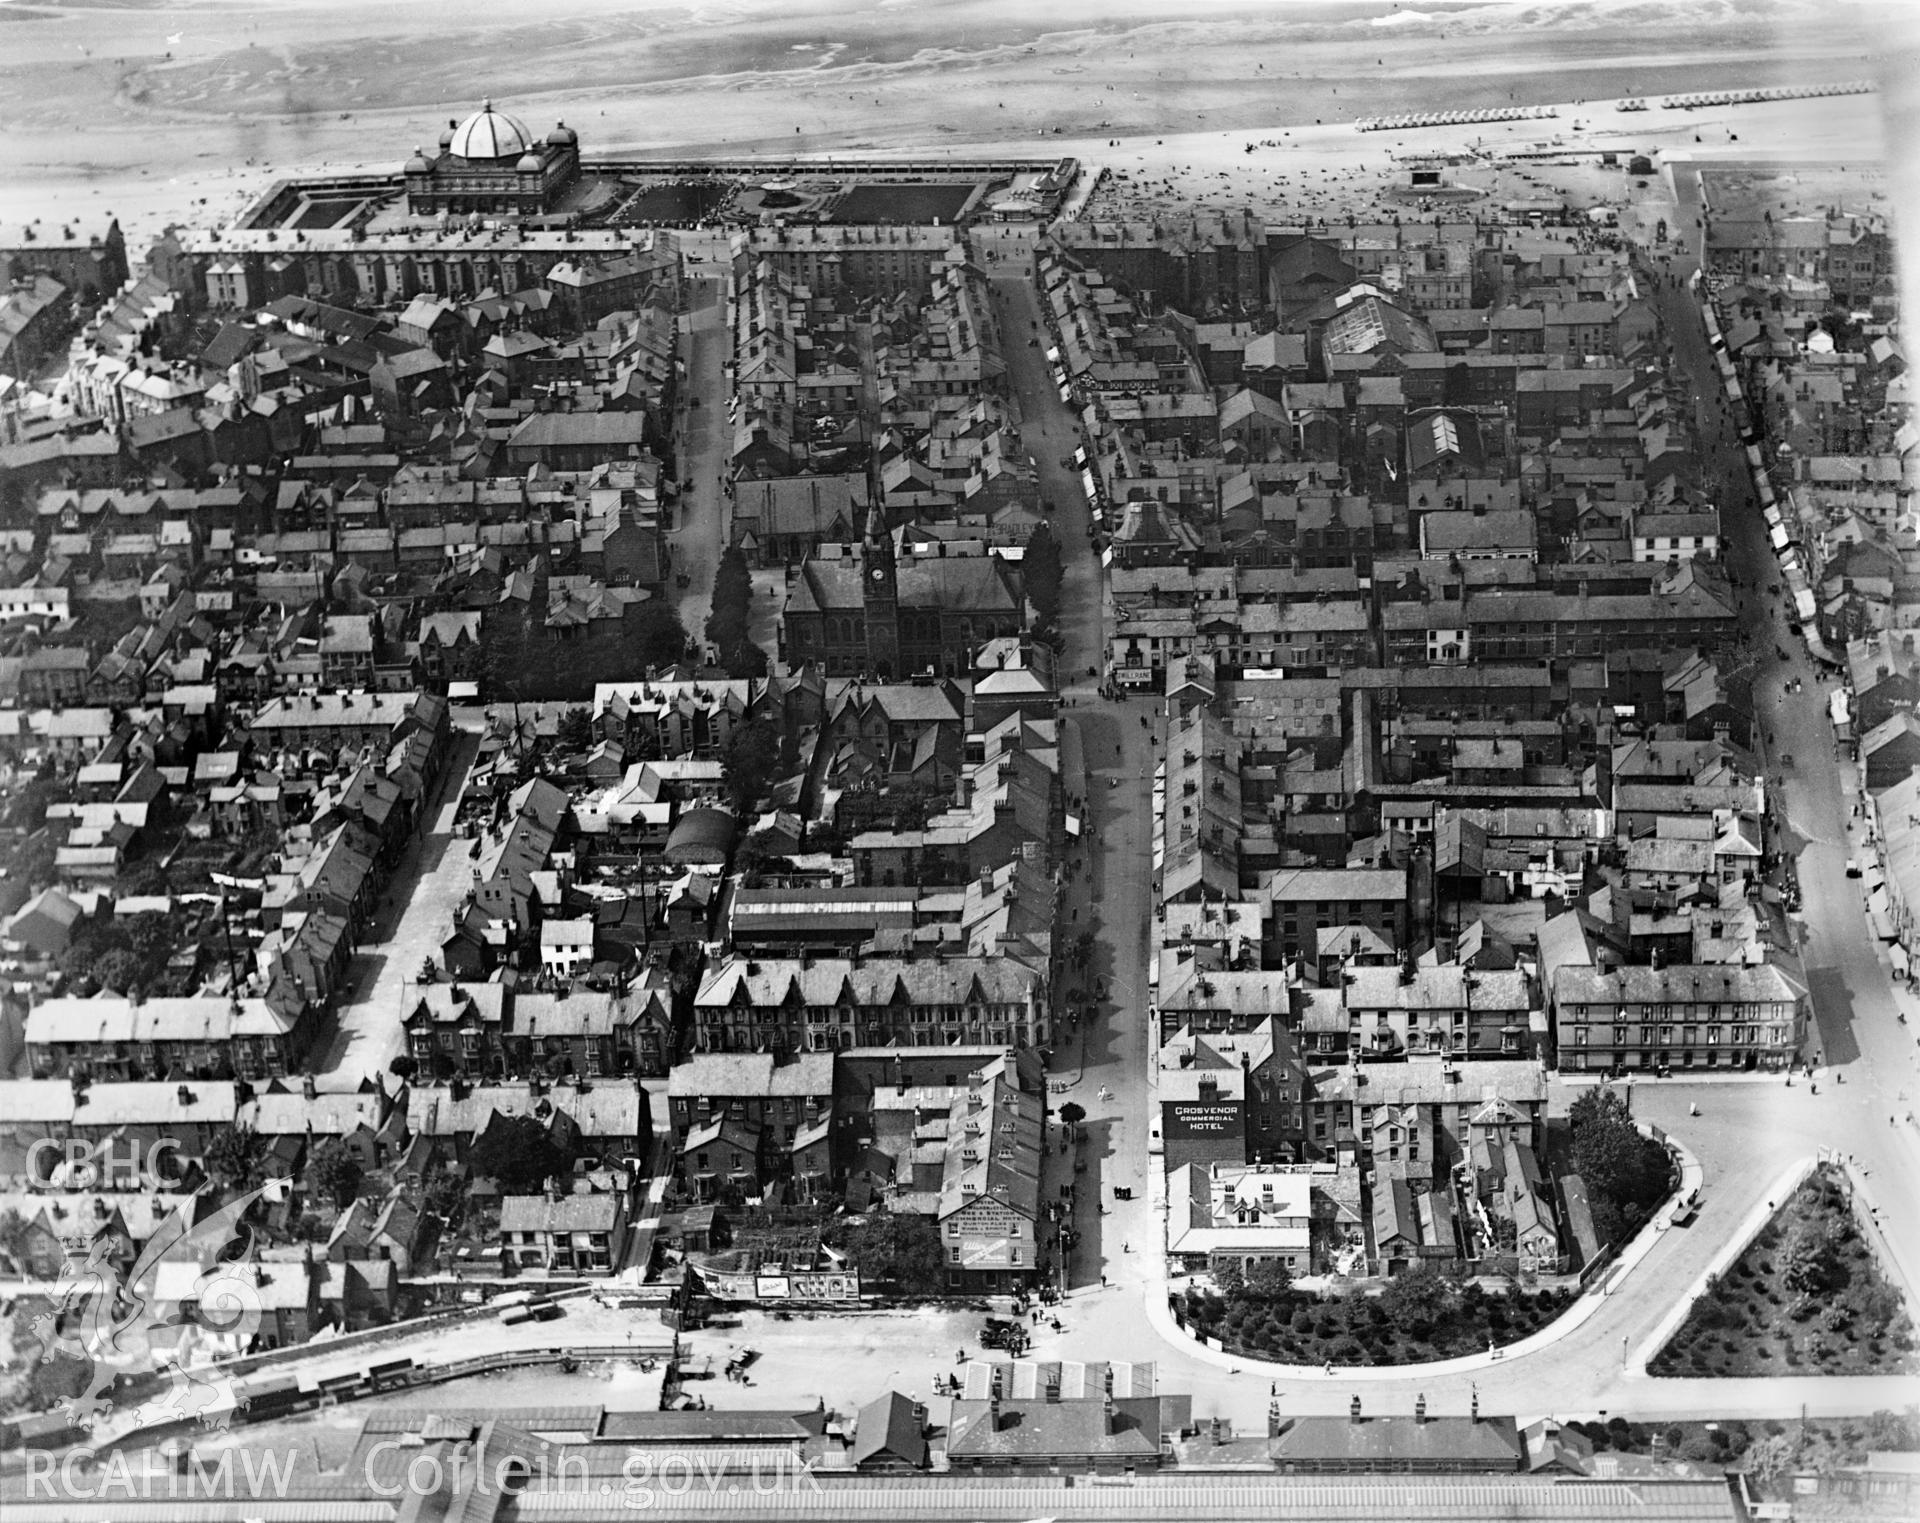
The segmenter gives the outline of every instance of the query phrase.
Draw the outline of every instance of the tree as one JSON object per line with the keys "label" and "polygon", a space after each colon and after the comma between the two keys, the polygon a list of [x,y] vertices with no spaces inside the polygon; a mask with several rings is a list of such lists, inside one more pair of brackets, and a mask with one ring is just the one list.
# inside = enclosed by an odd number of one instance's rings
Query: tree
{"label": "tree", "polygon": [[733,679],[765,676],[768,664],[766,655],[750,638],[752,587],[751,575],[744,554],[736,545],[724,552],[717,567],[709,613],[705,626],[706,638],[717,649],[719,661]]}
{"label": "tree", "polygon": [[1424,1340],[1431,1335],[1435,1327],[1448,1320],[1456,1308],[1458,1295],[1452,1282],[1434,1268],[1422,1265],[1390,1278],[1380,1297],[1381,1306],[1391,1322],[1414,1338]]}
{"label": "tree", "polygon": [[1085,1119],[1086,1113],[1081,1105],[1073,1101],[1066,1101],[1059,1109],[1059,1119],[1068,1128],[1070,1136],[1074,1135],[1080,1123]]}
{"label": "tree", "polygon": [[403,1081],[410,1081],[418,1071],[418,1061],[408,1053],[401,1053],[389,1063],[389,1072]]}
{"label": "tree", "polygon": [[648,668],[670,666],[684,659],[687,652],[688,634],[677,609],[669,602],[656,598],[643,603],[633,612],[630,633],[642,665]]}
{"label": "tree", "polygon": [[1240,1260],[1226,1259],[1217,1264],[1212,1271],[1212,1278],[1219,1293],[1229,1303],[1239,1302],[1244,1298],[1246,1286]]}
{"label": "tree", "polygon": [[313,1186],[331,1198],[336,1209],[343,1210],[357,1197],[363,1177],[363,1171],[358,1160],[339,1138],[329,1137],[316,1146],[308,1170]]}
{"label": "tree", "polygon": [[519,1195],[540,1193],[549,1178],[570,1172],[571,1160],[552,1140],[545,1126],[532,1116],[501,1117],[497,1113],[476,1141],[468,1157],[472,1174],[493,1179],[502,1194]]}
{"label": "tree", "polygon": [[1244,1272],[1244,1293],[1248,1299],[1271,1304],[1286,1301],[1292,1293],[1292,1277],[1284,1263],[1277,1259],[1268,1258],[1252,1263]]}
{"label": "tree", "polygon": [[101,988],[124,994],[141,987],[145,970],[142,960],[130,947],[117,946],[109,949],[93,960],[90,970],[92,977]]}
{"label": "tree", "polygon": [[1578,1172],[1591,1190],[1603,1191],[1629,1214],[1651,1210],[1667,1193],[1671,1169],[1665,1150],[1627,1123],[1609,1118],[1574,1126],[1573,1155]]}
{"label": "tree", "polygon": [[735,545],[724,551],[716,568],[709,613],[705,626],[706,638],[724,653],[730,646],[748,642],[750,635],[751,575],[743,552]]}
{"label": "tree", "polygon": [[724,759],[729,792],[736,811],[742,820],[750,819],[758,810],[778,772],[781,748],[780,731],[771,720],[756,719],[736,729],[730,738]]}
{"label": "tree", "polygon": [[1027,540],[1021,564],[1026,595],[1040,625],[1054,624],[1059,612],[1064,567],[1061,547],[1048,522],[1041,522]]}
{"label": "tree", "polygon": [[[557,736],[558,744],[563,750],[576,752],[590,750],[595,742],[590,711],[583,707],[567,709],[559,722]],[[679,622],[677,613],[668,606],[668,611],[673,613],[675,624]],[[684,652],[684,627],[679,650]],[[655,604],[642,605],[642,614]],[[669,664],[648,660],[645,665]]]}
{"label": "tree", "polygon": [[232,1125],[213,1137],[204,1154],[203,1163],[207,1172],[226,1194],[240,1194],[254,1188],[265,1178],[267,1151],[263,1140],[251,1127]]}
{"label": "tree", "polygon": [[1792,1289],[1811,1296],[1839,1288],[1845,1278],[1842,1255],[1843,1225],[1830,1220],[1815,1219],[1804,1222],[1796,1228],[1787,1245],[1783,1257],[1783,1277]]}
{"label": "tree", "polygon": [[467,1182],[460,1177],[444,1171],[437,1171],[428,1178],[425,1193],[425,1210],[444,1223],[447,1231],[452,1232],[458,1230],[464,1218],[466,1203]]}
{"label": "tree", "polygon": [[165,868],[157,859],[150,857],[130,865],[118,878],[118,891],[122,896],[131,897],[162,896],[170,893],[170,883]]}
{"label": "tree", "polygon": [[1609,1086],[1600,1086],[1581,1095],[1569,1109],[1575,1167],[1588,1186],[1596,1229],[1610,1242],[1651,1211],[1668,1192],[1672,1170],[1664,1148],[1635,1129],[1623,1098]]}
{"label": "tree", "polygon": [[898,1293],[906,1295],[934,1295],[944,1289],[944,1254],[937,1224],[930,1217],[880,1212],[847,1229],[842,1246],[865,1280],[890,1282]]}

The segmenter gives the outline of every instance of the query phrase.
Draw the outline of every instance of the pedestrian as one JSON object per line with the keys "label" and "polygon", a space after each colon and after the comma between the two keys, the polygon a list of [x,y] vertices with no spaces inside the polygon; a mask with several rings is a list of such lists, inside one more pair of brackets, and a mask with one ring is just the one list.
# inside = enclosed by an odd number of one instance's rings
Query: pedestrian
{"label": "pedestrian", "polygon": [[[1106,1274],[1102,1272],[1100,1277],[1100,1281],[1102,1288],[1107,1287],[1108,1279]],[[1893,1124],[1890,1116],[1890,1125]]]}

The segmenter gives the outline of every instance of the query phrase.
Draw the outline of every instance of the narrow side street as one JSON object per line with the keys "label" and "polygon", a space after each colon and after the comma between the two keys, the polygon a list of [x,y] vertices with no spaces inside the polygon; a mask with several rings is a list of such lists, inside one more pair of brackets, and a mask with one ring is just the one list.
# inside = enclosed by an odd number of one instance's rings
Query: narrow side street
{"label": "narrow side street", "polygon": [[728,509],[721,483],[728,452],[726,360],[732,343],[726,325],[725,276],[718,273],[689,277],[680,352],[685,365],[680,387],[678,466],[682,482],[691,481],[691,491],[682,491],[670,540],[674,601],[690,637],[701,640],[709,608],[714,574],[726,538]]}
{"label": "narrow side street", "polygon": [[310,1062],[312,1071],[329,1075],[329,1088],[346,1089],[367,1078],[386,1083],[389,1065],[404,1049],[400,1001],[402,983],[418,978],[424,961],[434,958],[452,929],[454,913],[472,885],[470,843],[454,835],[456,809],[478,751],[478,734],[456,728],[441,777],[422,813],[422,826],[395,871],[382,902],[350,967],[350,992],[336,1008],[322,1045]]}

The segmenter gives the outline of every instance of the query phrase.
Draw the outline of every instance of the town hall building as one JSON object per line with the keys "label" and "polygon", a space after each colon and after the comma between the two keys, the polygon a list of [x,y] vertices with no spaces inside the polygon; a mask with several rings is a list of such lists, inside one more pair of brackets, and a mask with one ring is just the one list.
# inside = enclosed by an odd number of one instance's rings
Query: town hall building
{"label": "town hall building", "polygon": [[781,657],[790,667],[816,661],[829,676],[866,676],[887,682],[927,673],[952,677],[969,672],[974,652],[986,641],[1021,633],[1025,602],[1015,574],[1001,557],[984,553],[911,555],[901,564],[881,507],[870,509],[860,554],[810,555],[802,562],[789,591],[781,628]]}

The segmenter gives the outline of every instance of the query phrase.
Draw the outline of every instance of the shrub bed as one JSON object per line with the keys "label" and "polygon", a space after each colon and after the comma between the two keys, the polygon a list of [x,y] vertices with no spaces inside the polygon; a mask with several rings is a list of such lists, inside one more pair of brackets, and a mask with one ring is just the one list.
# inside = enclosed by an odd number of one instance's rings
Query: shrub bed
{"label": "shrub bed", "polygon": [[1826,1166],[1811,1176],[1782,1206],[1726,1274],[1710,1281],[1676,1333],[1649,1364],[1651,1375],[1737,1377],[1790,1371],[1831,1375],[1912,1373],[1920,1370],[1913,1329],[1897,1289],[1885,1280],[1857,1224],[1841,1171]]}

